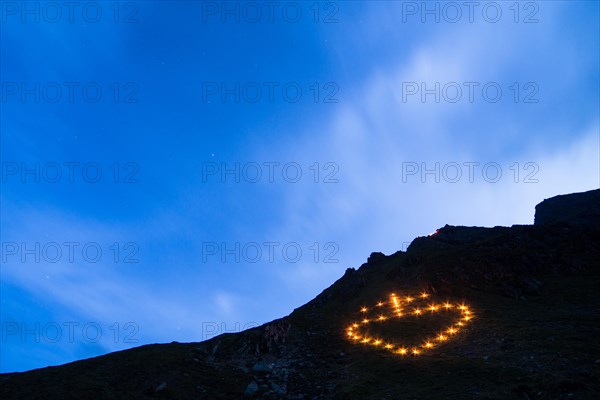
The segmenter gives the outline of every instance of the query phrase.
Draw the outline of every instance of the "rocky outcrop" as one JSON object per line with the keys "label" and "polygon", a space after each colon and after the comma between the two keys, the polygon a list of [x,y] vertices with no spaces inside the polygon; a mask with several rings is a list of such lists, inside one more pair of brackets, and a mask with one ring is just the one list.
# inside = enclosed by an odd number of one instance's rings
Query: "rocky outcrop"
{"label": "rocky outcrop", "polygon": [[600,188],[586,192],[556,196],[545,200],[535,206],[535,220],[534,225],[539,226],[543,225],[560,223],[585,227],[589,229],[600,230],[598,223],[600,219]]}

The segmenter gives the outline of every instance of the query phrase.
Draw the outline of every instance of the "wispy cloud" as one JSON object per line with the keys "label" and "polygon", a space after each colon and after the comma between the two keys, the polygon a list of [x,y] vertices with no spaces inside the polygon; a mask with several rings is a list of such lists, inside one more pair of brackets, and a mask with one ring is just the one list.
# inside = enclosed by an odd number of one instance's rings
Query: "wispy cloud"
{"label": "wispy cloud", "polygon": [[[555,54],[573,54],[571,43],[559,40],[538,45],[540,38],[559,38],[561,30],[556,8],[548,6],[543,25],[505,30],[491,24],[453,26],[450,34],[441,28],[414,47],[407,57],[395,64],[376,69],[347,91],[343,103],[316,129],[312,125],[298,135],[284,152],[290,158],[335,161],[340,166],[339,184],[313,186],[299,185],[290,191],[286,203],[288,219],[281,222],[277,235],[300,236],[317,240],[334,237],[340,245],[341,263],[332,269],[338,273],[346,267],[360,265],[371,251],[379,250],[390,253],[402,248],[402,243],[420,235],[426,235],[444,224],[493,226],[532,223],[535,204],[548,197],[563,193],[589,190],[599,185],[598,156],[598,115],[587,115],[583,129],[573,126],[574,131],[557,133],[561,144],[557,146],[557,134],[550,115],[529,115],[536,105],[521,104],[497,105],[487,103],[479,99],[473,103],[403,101],[401,90],[403,82],[427,82],[431,88],[434,82],[500,82],[506,91],[510,82],[535,79],[547,85],[557,71],[552,64],[546,72],[527,62],[515,70],[522,55],[529,53],[552,60]],[[298,265],[292,274],[283,274],[279,277],[292,290],[315,295],[330,277],[319,263]],[[444,179],[443,171],[439,184],[433,174],[428,174],[423,182],[420,171],[403,182],[403,168],[408,161],[432,170],[437,162],[442,170],[447,163],[457,163],[462,169],[462,178],[454,184]],[[570,64],[566,80],[572,84],[597,64],[591,63]],[[501,167],[502,177],[496,181],[494,167],[488,175],[482,176],[482,169],[488,162]],[[468,180],[468,162],[475,162],[473,183]],[[533,128],[519,126],[518,120],[533,119]],[[557,107],[547,96],[541,102]],[[551,85],[545,95],[561,89]],[[528,37],[527,29],[535,33]]]}

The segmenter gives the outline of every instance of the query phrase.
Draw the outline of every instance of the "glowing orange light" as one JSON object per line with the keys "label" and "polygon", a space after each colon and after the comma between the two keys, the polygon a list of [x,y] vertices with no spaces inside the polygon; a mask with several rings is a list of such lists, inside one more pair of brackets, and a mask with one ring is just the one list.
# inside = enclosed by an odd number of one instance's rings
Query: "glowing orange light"
{"label": "glowing orange light", "polygon": [[[425,292],[423,292],[415,296],[396,297],[396,294],[392,293],[389,302],[378,301],[371,307],[364,306],[359,309],[364,318],[346,327],[347,336],[354,342],[368,344],[374,347],[391,351],[395,354],[404,355],[410,354],[416,356],[438,347],[444,342],[450,340],[452,336],[457,334],[466,323],[474,318],[471,310],[464,304],[445,302],[436,303],[426,299],[433,296]],[[408,347],[398,346],[382,337],[378,338],[371,337],[360,330],[366,328],[366,324],[373,322],[383,322],[395,317],[401,317],[405,314],[418,317],[428,312],[432,313],[442,311],[449,311],[459,314],[456,320],[444,331],[429,337],[418,337],[412,338],[419,341]],[[409,303],[414,302],[410,311],[401,307],[401,302]],[[377,313],[372,313],[378,308]]]}

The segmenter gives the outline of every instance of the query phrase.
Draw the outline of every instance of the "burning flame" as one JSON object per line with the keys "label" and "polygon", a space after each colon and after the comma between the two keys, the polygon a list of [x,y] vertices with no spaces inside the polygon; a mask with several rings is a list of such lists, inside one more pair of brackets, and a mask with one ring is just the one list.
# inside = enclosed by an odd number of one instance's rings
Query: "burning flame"
{"label": "burning flame", "polygon": [[[390,351],[394,354],[405,356],[409,355],[416,356],[435,348],[459,334],[465,325],[474,319],[473,313],[469,307],[464,304],[454,304],[448,301],[440,303],[432,302],[415,307],[430,297],[429,293],[423,292],[416,296],[407,295],[401,298],[392,292],[389,302],[378,301],[374,307],[379,311],[379,315],[368,318],[369,308],[365,307],[359,308],[364,317],[356,322],[351,323],[346,329],[347,337],[355,343],[382,348]],[[444,312],[452,312],[458,314],[455,322],[444,330],[431,337],[417,338],[422,344],[418,346],[409,347],[400,343],[386,342],[379,338],[371,337],[366,333],[360,330],[370,324],[383,323],[388,320],[396,318],[404,318],[406,314],[402,312],[404,307],[408,307],[410,303],[413,307],[409,314],[416,318],[422,318],[423,315]],[[389,308],[389,314],[380,312]]]}

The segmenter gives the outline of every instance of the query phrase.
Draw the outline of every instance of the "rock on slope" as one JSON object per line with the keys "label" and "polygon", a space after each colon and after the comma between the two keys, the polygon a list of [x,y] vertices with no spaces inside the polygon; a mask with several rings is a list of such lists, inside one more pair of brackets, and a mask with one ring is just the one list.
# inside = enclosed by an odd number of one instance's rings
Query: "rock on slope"
{"label": "rock on slope", "polygon": [[[536,207],[535,224],[490,228],[445,226],[432,236],[416,238],[406,251],[387,256],[376,252],[358,269],[349,268],[342,277],[313,300],[286,317],[237,334],[225,334],[201,343],[149,345],[64,365],[25,372],[0,375],[0,398],[8,399],[405,399],[600,399],[600,303],[600,234],[599,189],[589,192],[558,196],[544,201]],[[345,327],[357,318],[357,309],[394,292],[424,290],[434,297],[468,302],[475,312],[475,319],[457,338],[418,357],[402,357],[386,351],[352,343],[345,337]],[[417,335],[419,327],[400,325],[390,328],[393,335]]]}
{"label": "rock on slope", "polygon": [[560,195],[545,200],[536,206],[535,219],[535,225],[563,223],[588,227],[593,229],[597,227],[598,222],[600,219],[600,193],[599,189],[573,195]]}

